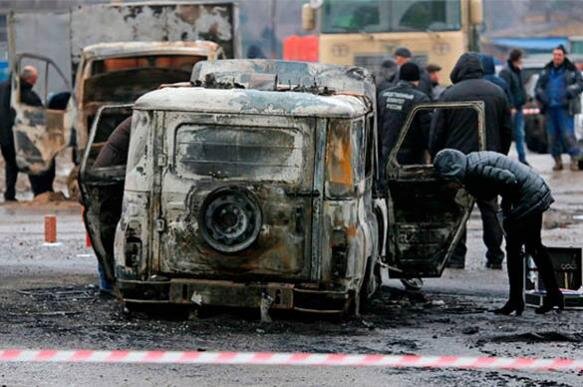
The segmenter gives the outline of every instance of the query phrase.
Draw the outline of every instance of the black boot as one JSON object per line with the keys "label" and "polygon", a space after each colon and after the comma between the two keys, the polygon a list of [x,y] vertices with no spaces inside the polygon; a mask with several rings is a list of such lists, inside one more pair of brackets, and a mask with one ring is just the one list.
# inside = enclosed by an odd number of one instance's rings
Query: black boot
{"label": "black boot", "polygon": [[516,316],[520,316],[524,310],[525,306],[525,304],[523,300],[509,300],[503,307],[498,309],[494,310],[494,313],[500,315],[509,315],[513,313],[514,311]]}
{"label": "black boot", "polygon": [[507,268],[509,280],[509,299],[503,307],[495,310],[494,314],[509,315],[515,312],[515,316],[520,316],[524,310],[525,306],[523,292],[524,284],[523,263],[523,259],[520,250],[513,250],[507,254]]}
{"label": "black boot", "polygon": [[554,291],[556,292],[549,293],[544,297],[542,306],[535,309],[535,314],[544,314],[554,309],[555,305],[558,309],[558,312],[561,312],[564,308],[564,297],[560,291]]}

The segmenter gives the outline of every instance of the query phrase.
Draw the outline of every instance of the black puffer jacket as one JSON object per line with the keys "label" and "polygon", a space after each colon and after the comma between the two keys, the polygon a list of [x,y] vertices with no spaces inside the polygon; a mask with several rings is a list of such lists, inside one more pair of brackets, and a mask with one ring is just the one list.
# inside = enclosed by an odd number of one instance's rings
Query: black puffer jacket
{"label": "black puffer jacket", "polygon": [[[415,105],[425,102],[430,102],[429,97],[415,87],[412,83],[405,81],[399,81],[396,85],[380,92],[378,100],[380,149],[381,159],[381,165],[385,166],[390,152],[396,143],[401,132],[402,127],[408,114]],[[400,149],[398,160],[401,164],[418,164],[423,162],[424,151],[428,149],[428,140],[431,118],[429,110],[422,110],[417,113]]]}
{"label": "black puffer jacket", "polygon": [[550,189],[542,177],[529,167],[498,153],[486,151],[480,152],[473,152],[466,155],[459,151],[452,149],[446,149],[439,152],[435,157],[434,164],[436,170],[439,175],[456,179],[462,183],[470,194],[479,199],[488,200],[498,195],[502,196],[502,207],[505,220],[516,220],[536,212],[543,212],[548,209],[553,201]]}
{"label": "black puffer jacket", "polygon": [[[486,149],[507,154],[510,147],[512,136],[512,127],[509,103],[503,90],[489,81],[482,79],[483,71],[479,55],[475,53],[465,53],[459,59],[450,75],[451,81],[455,84],[443,92],[440,101],[450,102],[469,101],[483,101],[485,105]],[[477,120],[477,113],[470,109],[456,110],[438,109],[433,118],[430,137],[430,150],[433,156],[440,150],[446,148],[458,149],[464,153],[479,151]]]}

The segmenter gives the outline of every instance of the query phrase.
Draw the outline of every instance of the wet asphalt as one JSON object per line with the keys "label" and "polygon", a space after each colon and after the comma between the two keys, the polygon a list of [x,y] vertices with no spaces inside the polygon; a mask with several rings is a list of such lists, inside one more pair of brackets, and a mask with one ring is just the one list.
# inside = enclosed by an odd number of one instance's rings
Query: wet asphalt
{"label": "wet asphalt", "polygon": [[[152,315],[140,313],[127,314],[116,300],[100,297],[96,287],[95,257],[85,245],[85,235],[78,205],[70,203],[43,205],[20,203],[0,205],[0,347],[43,348],[148,349],[227,351],[281,351],[490,356],[583,357],[583,312],[574,310],[539,316],[530,308],[520,317],[496,316],[490,311],[503,303],[507,291],[506,272],[485,269],[479,214],[474,213],[468,226],[468,254],[466,270],[446,270],[441,278],[427,280],[420,294],[405,293],[397,280],[387,280],[366,314],[360,318],[328,319],[307,315],[276,315],[272,323],[260,323],[257,311],[208,310],[198,315],[162,310]],[[0,363],[0,384],[10,386],[51,385],[270,385],[430,385],[527,386],[582,385],[583,374],[574,372],[551,372],[426,370],[370,368],[274,367],[163,365],[27,364]],[[556,201],[545,220],[544,243],[550,246],[582,246],[583,222],[577,218],[583,214],[583,172],[552,172],[550,156],[530,155],[530,163],[550,182]],[[58,217],[58,245],[43,245],[43,216],[55,213]],[[18,197],[27,199],[22,185]]]}

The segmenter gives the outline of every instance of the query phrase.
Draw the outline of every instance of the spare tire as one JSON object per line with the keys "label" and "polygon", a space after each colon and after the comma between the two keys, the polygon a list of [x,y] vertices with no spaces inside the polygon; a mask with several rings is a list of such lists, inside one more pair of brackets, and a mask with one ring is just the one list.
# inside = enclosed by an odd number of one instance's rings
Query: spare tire
{"label": "spare tire", "polygon": [[246,249],[254,243],[260,232],[262,224],[262,214],[261,209],[254,195],[247,189],[240,187],[222,187],[211,192],[204,201],[199,214],[199,222],[204,240],[214,249],[223,253],[235,253]]}

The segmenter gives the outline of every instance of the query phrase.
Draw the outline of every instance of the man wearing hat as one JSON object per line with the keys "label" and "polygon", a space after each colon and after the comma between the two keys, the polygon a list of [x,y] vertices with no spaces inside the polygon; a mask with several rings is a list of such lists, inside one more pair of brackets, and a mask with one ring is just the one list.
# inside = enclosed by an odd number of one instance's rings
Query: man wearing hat
{"label": "man wearing hat", "polygon": [[442,69],[442,67],[436,64],[431,64],[431,63],[426,66],[426,70],[429,76],[431,82],[432,88],[432,93],[431,98],[435,101],[437,101],[445,89],[445,87],[440,84],[440,72]]}
{"label": "man wearing hat", "polygon": [[[411,109],[419,103],[430,102],[429,96],[417,89],[420,82],[420,68],[414,63],[410,62],[402,65],[399,71],[399,81],[393,86],[380,92],[378,100],[380,149],[382,171],[384,172],[390,151],[392,150],[396,143],[406,118]],[[422,164],[428,159],[428,138],[431,121],[430,111],[422,109],[414,118],[411,128],[406,136],[397,156],[399,163],[403,165]]]}
{"label": "man wearing hat", "polygon": [[[395,50],[394,55],[394,59],[395,63],[399,66],[399,68],[403,65],[412,61],[412,53],[408,48],[404,47],[400,47]],[[432,84],[428,74],[424,69],[420,69],[420,76],[418,89],[426,94],[430,99],[432,95]],[[400,79],[399,72],[396,72],[390,81],[393,85],[397,83]]]}

